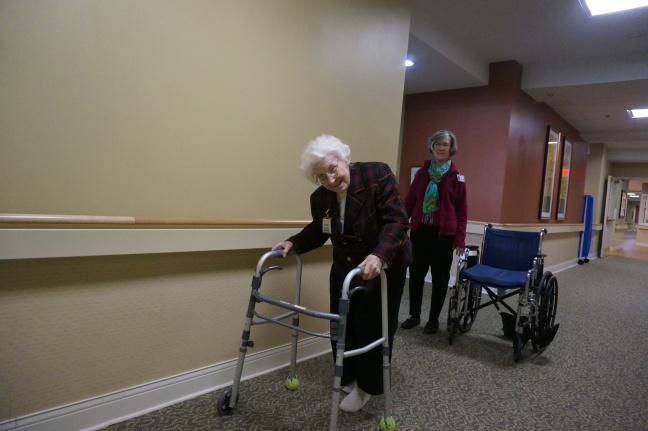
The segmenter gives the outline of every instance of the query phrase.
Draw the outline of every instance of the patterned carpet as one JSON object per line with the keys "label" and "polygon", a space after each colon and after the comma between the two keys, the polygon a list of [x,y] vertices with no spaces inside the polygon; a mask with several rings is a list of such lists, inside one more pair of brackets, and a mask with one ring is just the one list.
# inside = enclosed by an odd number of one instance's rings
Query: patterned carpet
{"label": "patterned carpet", "polygon": [[[394,345],[393,372],[393,414],[399,430],[574,430],[603,431],[648,430],[648,289],[648,266],[645,261],[610,256],[556,273],[560,288],[557,320],[561,325],[554,341],[546,350],[537,354],[527,345],[518,364],[514,363],[511,341],[502,336],[500,319],[493,306],[480,310],[474,326],[468,333],[459,335],[450,347],[444,325],[437,335],[425,335],[420,327],[408,331],[399,329]],[[282,388],[287,372],[280,370],[242,383],[240,399],[232,416],[218,417],[215,406],[221,391],[204,395],[137,418],[107,427],[105,431],[240,430],[250,431],[327,430],[331,410],[332,360],[329,354],[298,364],[299,390],[292,392]],[[373,397],[360,413],[339,413],[338,430],[377,430],[383,407],[383,397]],[[406,316],[408,298],[404,295],[401,311],[401,322]]]}

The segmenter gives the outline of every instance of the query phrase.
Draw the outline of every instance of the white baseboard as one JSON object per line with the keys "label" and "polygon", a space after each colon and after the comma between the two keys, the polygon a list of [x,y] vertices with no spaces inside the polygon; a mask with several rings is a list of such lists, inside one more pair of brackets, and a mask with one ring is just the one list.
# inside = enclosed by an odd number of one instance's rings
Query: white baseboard
{"label": "white baseboard", "polygon": [[[0,431],[90,431],[102,429],[112,424],[145,414],[188,399],[226,387],[232,384],[237,363],[236,359],[142,385],[26,416],[5,421],[0,423]],[[246,355],[242,381],[288,366],[290,362],[290,344],[254,354]],[[330,339],[313,337],[299,341],[297,352],[299,362],[331,352]]]}
{"label": "white baseboard", "polygon": [[[557,273],[564,270],[577,265],[579,258],[575,258],[570,260],[554,265],[545,268],[545,271],[550,271],[553,273]],[[589,258],[590,260],[594,258]]]}

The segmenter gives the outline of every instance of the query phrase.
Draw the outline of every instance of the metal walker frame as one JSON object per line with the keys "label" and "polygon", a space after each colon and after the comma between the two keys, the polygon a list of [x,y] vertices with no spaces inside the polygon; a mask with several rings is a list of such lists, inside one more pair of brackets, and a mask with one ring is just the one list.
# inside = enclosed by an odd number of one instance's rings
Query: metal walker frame
{"label": "metal walker frame", "polygon": [[[391,369],[387,309],[387,280],[385,272],[381,270],[381,295],[382,337],[363,347],[345,352],[345,335],[351,295],[365,288],[361,286],[350,288],[351,281],[355,276],[364,273],[364,267],[357,267],[350,271],[345,278],[339,303],[340,315],[308,309],[300,305],[302,262],[301,256],[291,251],[288,255],[296,258],[297,262],[296,281],[294,303],[290,303],[264,295],[260,291],[263,276],[269,271],[283,268],[279,266],[262,267],[269,257],[283,258],[283,249],[266,252],[259,260],[252,281],[252,287],[234,379],[231,387],[222,392],[217,405],[218,412],[222,415],[228,415],[232,413],[238,401],[240,383],[247,349],[253,347],[254,343],[250,338],[252,326],[269,323],[274,323],[292,329],[291,357],[289,375],[284,386],[289,390],[298,390],[299,382],[296,375],[298,336],[299,332],[322,338],[328,338],[336,342],[336,351],[329,431],[337,430],[338,411],[339,407],[344,358],[350,357],[365,353],[382,344],[383,366],[383,386],[385,406],[379,427],[380,431],[392,431],[396,429],[395,421],[391,415],[391,394],[390,381]],[[299,327],[299,318],[300,314],[331,321],[331,332],[327,334],[310,331]],[[264,302],[289,311],[274,317],[269,317],[259,314],[255,309],[256,304]],[[282,322],[292,316],[292,323]],[[252,320],[255,316],[260,320]]]}

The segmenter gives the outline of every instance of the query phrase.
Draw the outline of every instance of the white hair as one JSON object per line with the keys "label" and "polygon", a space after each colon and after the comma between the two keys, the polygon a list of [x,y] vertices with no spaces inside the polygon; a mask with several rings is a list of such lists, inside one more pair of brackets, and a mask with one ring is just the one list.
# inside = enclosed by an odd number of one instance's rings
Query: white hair
{"label": "white hair", "polygon": [[318,184],[317,178],[313,175],[313,166],[319,162],[324,158],[328,156],[332,156],[343,162],[350,163],[350,147],[333,135],[322,134],[309,142],[306,147],[302,155],[301,164],[301,169],[304,175],[312,182]]}

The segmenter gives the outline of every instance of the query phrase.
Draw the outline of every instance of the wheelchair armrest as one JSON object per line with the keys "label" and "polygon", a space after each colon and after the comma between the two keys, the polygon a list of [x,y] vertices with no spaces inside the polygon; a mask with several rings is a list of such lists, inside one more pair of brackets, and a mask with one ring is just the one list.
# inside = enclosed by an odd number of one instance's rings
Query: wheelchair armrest
{"label": "wheelchair armrest", "polygon": [[459,259],[464,262],[465,262],[466,266],[471,267],[479,262],[479,246],[473,245],[467,245],[465,249],[464,255],[463,259]]}

